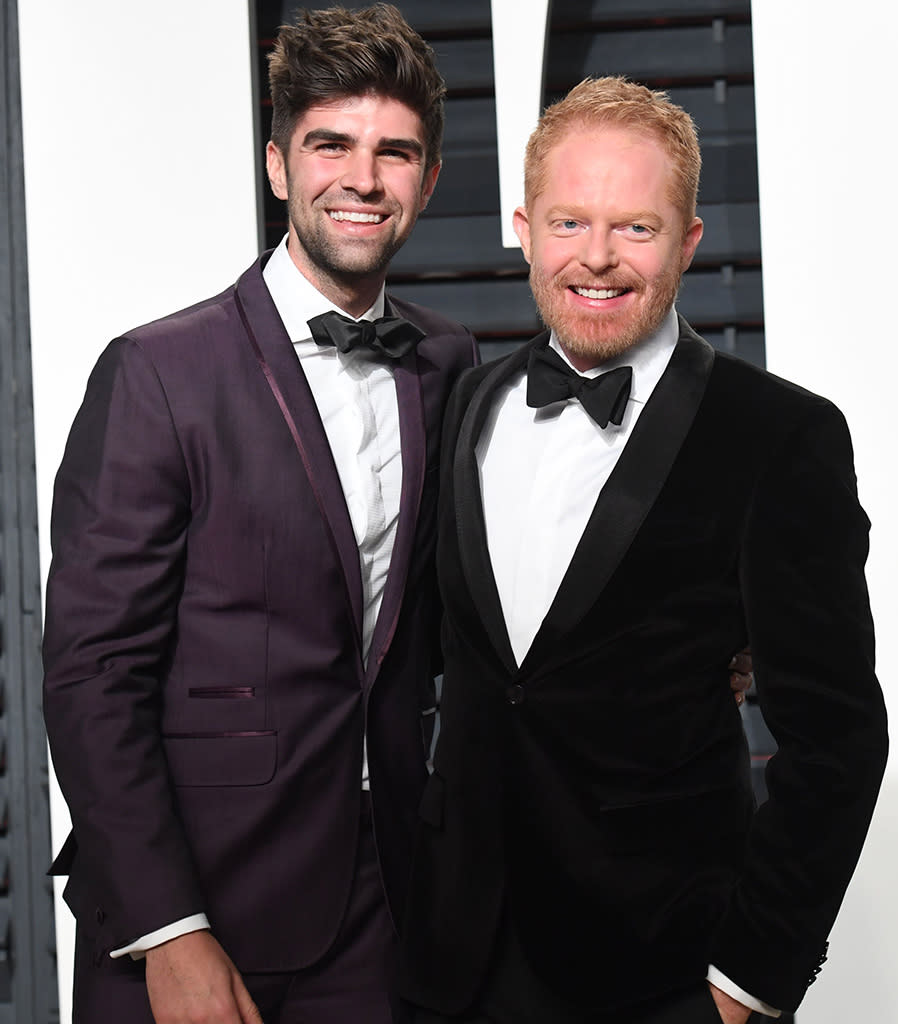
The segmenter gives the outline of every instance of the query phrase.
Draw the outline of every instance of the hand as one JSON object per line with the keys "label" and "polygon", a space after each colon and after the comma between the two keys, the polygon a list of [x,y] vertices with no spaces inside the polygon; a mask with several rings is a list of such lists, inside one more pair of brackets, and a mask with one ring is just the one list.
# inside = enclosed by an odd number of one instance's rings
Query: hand
{"label": "hand", "polygon": [[746,647],[732,658],[729,665],[730,673],[730,683],[737,705],[741,705],[745,699],[745,693],[753,683],[753,665],[750,648]]}
{"label": "hand", "polygon": [[150,1004],[156,1024],[263,1024],[261,1015],[250,996],[239,973],[225,952],[208,930],[189,932],[149,950],[146,955],[146,981]]}
{"label": "hand", "polygon": [[721,1018],[724,1024],[746,1024],[752,1012],[750,1008],[734,999],[713,984],[708,982],[711,993]]}

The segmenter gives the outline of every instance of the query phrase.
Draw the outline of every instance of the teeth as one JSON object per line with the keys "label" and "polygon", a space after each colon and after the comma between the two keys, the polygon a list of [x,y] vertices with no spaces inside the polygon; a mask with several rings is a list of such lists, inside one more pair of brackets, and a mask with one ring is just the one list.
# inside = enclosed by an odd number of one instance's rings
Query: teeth
{"label": "teeth", "polygon": [[591,299],[610,299],[618,296],[624,293],[625,289],[601,289],[574,287],[573,291],[582,296]]}
{"label": "teeth", "polygon": [[358,223],[381,223],[384,219],[384,215],[376,213],[367,213],[351,211],[328,211],[330,217],[336,221],[348,221]]}

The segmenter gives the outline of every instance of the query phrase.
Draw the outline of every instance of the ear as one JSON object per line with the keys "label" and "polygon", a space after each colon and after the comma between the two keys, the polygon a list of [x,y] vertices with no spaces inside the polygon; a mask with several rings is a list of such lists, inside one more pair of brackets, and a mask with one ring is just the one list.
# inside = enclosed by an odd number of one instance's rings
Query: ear
{"label": "ear", "polygon": [[268,177],[273,194],[279,199],[287,200],[287,179],[285,159],[279,147],[270,140],[266,147],[266,165]]}
{"label": "ear", "polygon": [[525,207],[521,206],[515,209],[513,216],[513,227],[521,245],[524,257],[528,263],[531,263],[531,240],[529,220],[527,212]]}
{"label": "ear", "polygon": [[439,163],[425,172],[422,185],[421,198],[421,209],[423,210],[427,205],[434,191],[441,169],[441,163]]}
{"label": "ear", "polygon": [[695,217],[686,232],[683,243],[682,254],[681,272],[684,272],[690,266],[696,250],[703,234],[703,223],[700,218]]}

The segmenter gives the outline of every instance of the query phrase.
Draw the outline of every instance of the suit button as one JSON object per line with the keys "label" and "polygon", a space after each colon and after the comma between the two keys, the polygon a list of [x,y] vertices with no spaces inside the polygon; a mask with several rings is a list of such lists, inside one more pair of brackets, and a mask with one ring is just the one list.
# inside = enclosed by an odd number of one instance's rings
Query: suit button
{"label": "suit button", "polygon": [[105,920],[105,913],[101,908],[97,908],[95,914],[96,920],[99,925],[103,924]]}
{"label": "suit button", "polygon": [[524,688],[520,684],[515,684],[508,687],[506,693],[509,704],[516,705],[523,703],[525,696]]}

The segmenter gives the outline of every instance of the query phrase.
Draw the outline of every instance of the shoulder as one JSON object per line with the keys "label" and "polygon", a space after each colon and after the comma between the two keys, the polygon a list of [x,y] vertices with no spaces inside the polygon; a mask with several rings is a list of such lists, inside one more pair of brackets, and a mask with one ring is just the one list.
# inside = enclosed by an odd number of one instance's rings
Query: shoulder
{"label": "shoulder", "polygon": [[709,357],[707,386],[703,406],[706,411],[715,411],[730,420],[735,416],[749,417],[757,434],[765,434],[768,430],[778,432],[781,436],[791,428],[819,418],[844,425],[844,417],[831,401],[769,371],[730,354],[715,350],[680,316],[680,331],[679,346],[701,347]]}
{"label": "shoulder", "polygon": [[229,286],[219,293],[152,321],[126,331],[109,346],[117,360],[146,359],[161,372],[172,371],[181,376],[195,371],[200,373],[211,365],[230,365],[245,334],[238,305],[238,288],[264,289],[261,274],[261,261],[257,261],[241,275],[238,282]]}
{"label": "shoulder", "polygon": [[235,329],[238,324],[238,318],[235,297],[236,290],[233,285],[217,295],[205,299],[190,306],[125,332],[122,337],[133,342],[149,351],[161,349],[168,345],[182,343],[187,339],[201,338],[226,329]]}
{"label": "shoulder", "polygon": [[716,352],[708,391],[719,394],[724,401],[736,401],[738,410],[747,412],[754,418],[781,430],[792,424],[798,426],[807,421],[826,420],[845,423],[843,415],[832,401],[793,382],[726,353]]}

